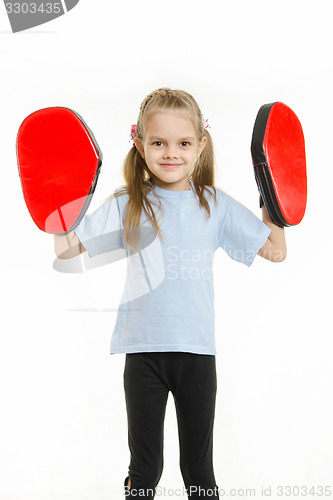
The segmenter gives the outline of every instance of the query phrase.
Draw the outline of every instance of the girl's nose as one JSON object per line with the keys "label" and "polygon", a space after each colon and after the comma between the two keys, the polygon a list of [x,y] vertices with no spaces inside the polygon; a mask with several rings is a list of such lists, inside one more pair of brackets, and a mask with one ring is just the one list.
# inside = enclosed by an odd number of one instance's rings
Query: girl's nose
{"label": "girl's nose", "polygon": [[174,158],[179,156],[177,152],[175,147],[171,147],[169,145],[166,149],[164,156],[166,158]]}

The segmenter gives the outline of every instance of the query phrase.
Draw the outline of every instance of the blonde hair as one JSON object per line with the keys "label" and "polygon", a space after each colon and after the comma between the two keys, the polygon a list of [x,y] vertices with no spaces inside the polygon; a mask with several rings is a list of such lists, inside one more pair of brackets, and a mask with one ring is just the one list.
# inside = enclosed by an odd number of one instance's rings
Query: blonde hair
{"label": "blonde hair", "polygon": [[[199,143],[205,135],[207,142],[189,177],[192,181],[200,204],[207,212],[210,218],[210,207],[204,195],[205,189],[214,198],[216,204],[216,191],[214,185],[214,155],[212,139],[208,131],[203,126],[201,110],[193,97],[187,92],[180,90],[173,90],[169,88],[160,88],[149,94],[144,100],[141,105],[136,127],[136,135],[140,140],[144,140],[147,118],[152,108],[167,109],[181,109],[187,111],[195,127],[198,141]],[[123,176],[126,184],[121,189],[114,193],[115,197],[125,194],[129,194],[129,200],[126,207],[124,223],[125,239],[129,248],[136,248],[142,208],[150,220],[159,237],[163,239],[162,233],[158,225],[152,205],[156,205],[147,198],[154,183],[152,175],[146,163],[134,145],[126,156],[123,165]],[[214,194],[207,188],[212,187]],[[161,208],[161,202],[158,207]]]}

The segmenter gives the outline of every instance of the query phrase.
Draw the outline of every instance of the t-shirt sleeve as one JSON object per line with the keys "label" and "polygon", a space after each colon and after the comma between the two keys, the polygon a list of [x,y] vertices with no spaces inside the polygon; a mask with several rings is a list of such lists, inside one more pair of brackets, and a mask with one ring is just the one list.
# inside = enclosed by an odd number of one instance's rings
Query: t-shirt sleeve
{"label": "t-shirt sleeve", "polygon": [[74,231],[77,236],[91,257],[117,249],[123,248],[121,220],[117,198],[113,195],[91,214],[86,214]]}
{"label": "t-shirt sleeve", "polygon": [[265,224],[254,214],[243,205],[230,196],[223,193],[222,196],[223,214],[220,221],[219,238],[218,246],[224,249],[231,258],[250,267],[259,251],[265,243],[271,231],[271,229]]}

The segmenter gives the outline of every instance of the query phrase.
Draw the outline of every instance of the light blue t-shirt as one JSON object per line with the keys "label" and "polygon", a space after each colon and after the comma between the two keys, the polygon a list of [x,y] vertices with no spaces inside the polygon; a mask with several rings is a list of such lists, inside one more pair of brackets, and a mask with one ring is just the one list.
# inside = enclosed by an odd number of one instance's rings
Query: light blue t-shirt
{"label": "light blue t-shirt", "polygon": [[[191,180],[191,189],[187,191],[169,191],[155,185],[147,198],[155,203],[154,211],[164,239],[159,238],[151,223],[143,212],[141,216],[139,252],[129,252],[124,235],[124,212],[128,199],[127,194],[109,199],[93,213],[85,215],[75,232],[91,257],[122,248],[126,252],[127,264],[126,281],[111,341],[111,354],[122,353],[177,351],[212,355],[216,354],[215,341],[214,286],[212,269],[214,254],[218,247],[223,248],[232,259],[250,266],[258,252],[268,238],[271,230],[247,208],[216,187],[217,207],[212,196],[205,192],[205,197],[209,203],[211,216],[199,203]],[[158,199],[162,204],[162,212],[158,208]]]}

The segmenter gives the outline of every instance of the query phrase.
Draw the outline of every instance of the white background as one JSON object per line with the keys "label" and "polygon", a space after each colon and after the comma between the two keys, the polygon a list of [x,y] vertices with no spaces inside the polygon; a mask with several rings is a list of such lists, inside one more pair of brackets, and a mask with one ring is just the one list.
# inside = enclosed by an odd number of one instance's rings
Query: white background
{"label": "white background", "polygon": [[[308,203],[306,215],[300,226],[286,229],[288,256],[285,262],[275,265],[258,257],[250,269],[229,259],[219,248],[214,260],[218,389],[215,426],[214,458],[217,484],[230,494],[229,488],[253,488],[260,498],[262,487],[271,488],[271,498],[278,498],[277,486],[330,486],[333,494],[332,324],[331,320],[332,238],[332,46],[331,1],[238,1],[196,0],[140,1],[81,0],[77,7],[55,21],[26,32],[12,34],[4,7],[0,7],[1,85],[0,102],[2,186],[1,313],[0,375],[1,381],[0,445],[0,498],[7,499],[33,500],[120,499],[128,462],[126,415],[122,383],[124,355],[109,355],[110,340],[127,267],[124,261],[81,275],[56,273],[53,268],[53,237],[38,230],[31,219],[24,203],[16,164],[15,141],[19,125],[28,114],[40,108],[57,105],[70,107],[80,113],[93,131],[104,153],[103,168],[90,210],[122,183],[121,164],[129,148],[130,125],[136,121],[140,103],[151,90],[163,86],[183,89],[193,94],[210,124],[217,160],[216,184],[260,216],[250,153],[252,127],[260,105],[275,101],[286,102],[302,121],[306,142],[308,177]],[[177,429],[173,402],[170,396],[165,425],[165,465],[160,487],[181,489]]]}

